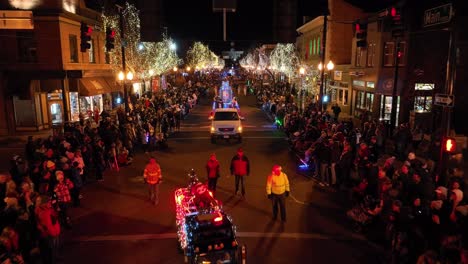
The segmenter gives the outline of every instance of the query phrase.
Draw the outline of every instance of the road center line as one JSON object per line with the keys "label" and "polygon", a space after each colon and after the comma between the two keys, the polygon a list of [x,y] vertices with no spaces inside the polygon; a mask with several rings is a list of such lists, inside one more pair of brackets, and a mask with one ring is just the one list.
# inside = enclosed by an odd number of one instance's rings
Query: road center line
{"label": "road center line", "polygon": [[[284,136],[244,136],[241,138],[246,139],[283,139],[284,141]],[[203,140],[210,139],[210,137],[174,137],[169,140],[198,140],[205,139]]]}
{"label": "road center line", "polygon": [[[260,232],[236,232],[237,236],[241,238],[271,238],[294,239],[307,239],[330,240],[365,240],[363,237],[356,235],[346,238],[343,236],[334,236],[326,235],[315,233],[289,233],[267,232],[266,233]],[[129,241],[152,240],[174,239],[177,237],[175,233],[164,233],[158,234],[141,234],[119,235],[86,236],[82,236],[71,239],[71,241],[78,242],[94,242],[117,241]]]}

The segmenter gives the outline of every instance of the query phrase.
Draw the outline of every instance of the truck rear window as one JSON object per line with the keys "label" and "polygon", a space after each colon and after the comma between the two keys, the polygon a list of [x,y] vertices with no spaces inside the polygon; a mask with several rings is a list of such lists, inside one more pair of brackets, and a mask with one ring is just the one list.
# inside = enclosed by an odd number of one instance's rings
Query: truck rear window
{"label": "truck rear window", "polygon": [[238,116],[237,112],[216,112],[214,116],[214,120],[217,121],[224,121],[235,120],[239,120],[239,116]]}

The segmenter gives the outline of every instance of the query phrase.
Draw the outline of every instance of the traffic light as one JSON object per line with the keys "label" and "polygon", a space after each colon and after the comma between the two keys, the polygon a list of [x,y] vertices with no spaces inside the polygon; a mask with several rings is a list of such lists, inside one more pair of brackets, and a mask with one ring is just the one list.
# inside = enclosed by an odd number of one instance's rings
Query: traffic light
{"label": "traffic light", "polygon": [[445,137],[443,141],[443,145],[444,151],[448,153],[452,153],[455,152],[456,148],[456,142],[454,138],[449,137]]}
{"label": "traffic light", "polygon": [[356,38],[357,40],[356,46],[359,47],[366,47],[367,45],[367,40],[366,42],[367,34],[367,24],[363,23],[360,23],[359,21],[355,23]]}
{"label": "traffic light", "polygon": [[114,50],[115,44],[114,46],[115,38],[115,32],[112,28],[108,27],[106,29],[106,48],[107,52],[110,52],[113,48]]}
{"label": "traffic light", "polygon": [[91,35],[93,30],[92,27],[88,26],[87,24],[82,22],[81,25],[80,29],[81,33],[81,41],[80,48],[81,52],[85,52],[92,47],[90,42],[91,40]]}
{"label": "traffic light", "polygon": [[404,29],[402,20],[401,11],[399,8],[395,7],[391,7],[390,11],[391,27],[392,36],[395,37],[399,37],[403,35],[403,31]]}

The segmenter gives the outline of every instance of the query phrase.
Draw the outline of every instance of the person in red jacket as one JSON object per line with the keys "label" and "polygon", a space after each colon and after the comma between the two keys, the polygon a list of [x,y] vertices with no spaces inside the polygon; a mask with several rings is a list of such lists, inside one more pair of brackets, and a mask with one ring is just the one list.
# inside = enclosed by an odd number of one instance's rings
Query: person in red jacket
{"label": "person in red jacket", "polygon": [[235,175],[235,194],[238,194],[239,188],[239,181],[241,184],[242,191],[242,196],[245,197],[245,191],[244,178],[250,174],[250,164],[248,158],[245,156],[242,148],[239,148],[236,155],[232,158],[230,167],[231,175]]}
{"label": "person in red jacket", "polygon": [[39,243],[40,250],[43,263],[56,263],[57,256],[59,245],[59,236],[61,232],[60,225],[58,218],[58,213],[53,209],[51,201],[48,196],[39,196],[36,200],[35,214],[36,218],[37,227],[40,236]]}
{"label": "person in red jacket", "polygon": [[207,162],[206,166],[208,182],[208,189],[213,192],[217,191],[216,190],[217,181],[220,176],[220,166],[219,162],[216,158],[216,156],[213,152],[210,156],[209,160]]}

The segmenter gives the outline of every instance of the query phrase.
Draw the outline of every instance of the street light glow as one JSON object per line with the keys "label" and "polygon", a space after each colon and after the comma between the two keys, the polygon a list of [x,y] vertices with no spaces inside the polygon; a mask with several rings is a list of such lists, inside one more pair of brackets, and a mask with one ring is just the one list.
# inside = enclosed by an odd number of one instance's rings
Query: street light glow
{"label": "street light glow", "polygon": [[151,69],[150,68],[149,73],[151,76],[154,75],[154,71],[155,70]]}
{"label": "street light glow", "polygon": [[330,60],[327,65],[327,68],[329,71],[334,69],[334,65],[332,61]]}
{"label": "street light glow", "polygon": [[173,42],[171,42],[169,48],[172,50],[176,50],[177,47],[175,43]]}
{"label": "street light glow", "polygon": [[125,77],[124,73],[121,71],[118,73],[118,79],[121,81],[123,81]]}
{"label": "street light glow", "polygon": [[132,80],[133,78],[133,73],[132,72],[128,72],[126,77],[128,81],[129,80]]}
{"label": "street light glow", "polygon": [[302,66],[299,70],[299,72],[302,76],[303,75],[305,74],[305,70]]}
{"label": "street light glow", "polygon": [[176,68],[175,66],[173,69],[174,72],[177,72],[178,70],[177,66]]}
{"label": "street light glow", "polygon": [[144,47],[143,43],[139,43],[138,46],[138,50],[141,51],[145,48]]}
{"label": "street light glow", "polygon": [[190,71],[191,69],[190,65],[189,67],[188,65],[186,68],[186,71]]}
{"label": "street light glow", "polygon": [[317,67],[319,71],[320,69],[320,72],[323,68],[323,66],[321,62],[320,62]]}

